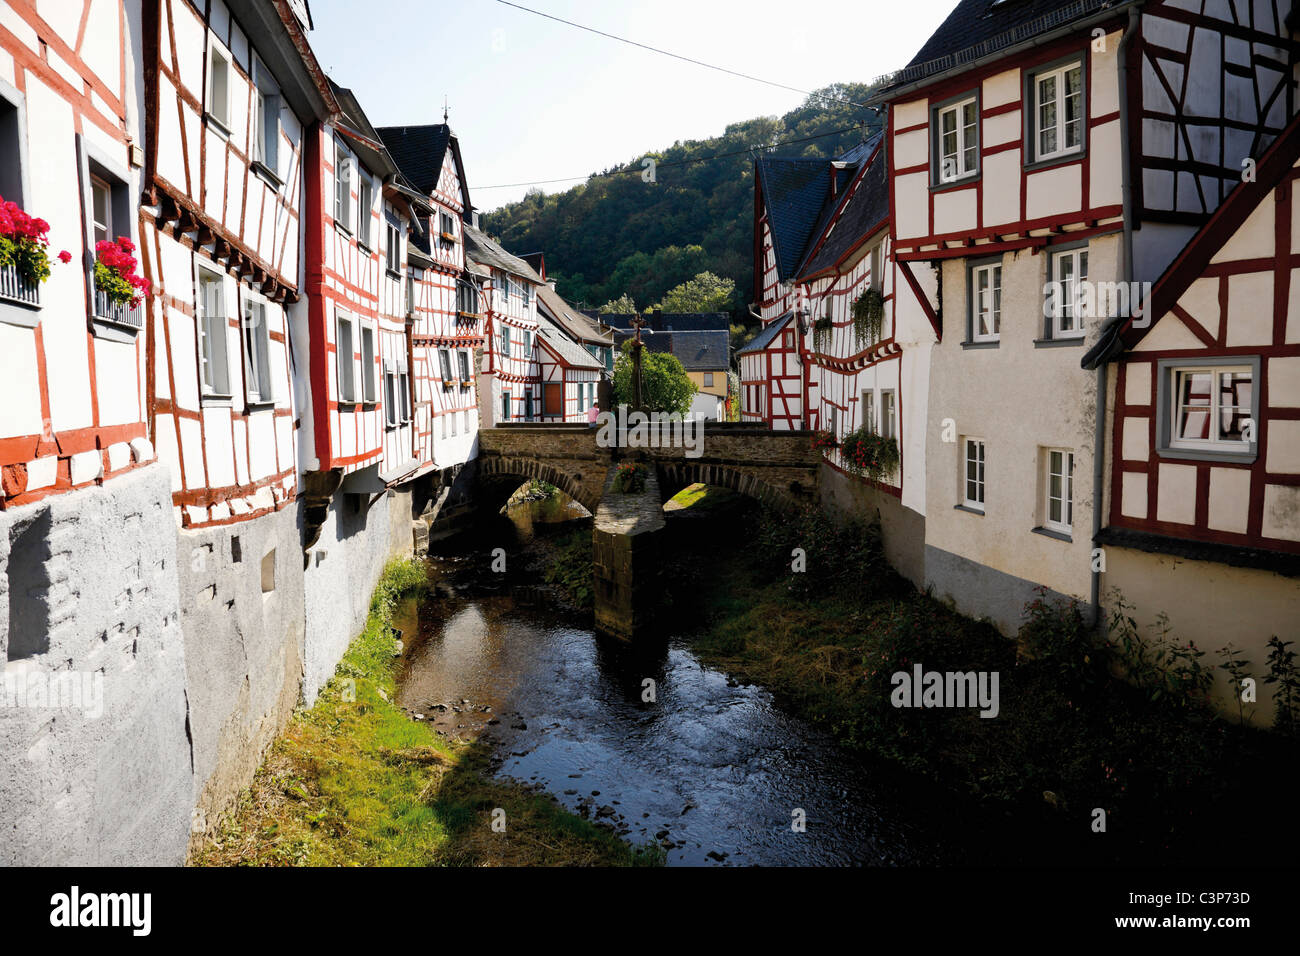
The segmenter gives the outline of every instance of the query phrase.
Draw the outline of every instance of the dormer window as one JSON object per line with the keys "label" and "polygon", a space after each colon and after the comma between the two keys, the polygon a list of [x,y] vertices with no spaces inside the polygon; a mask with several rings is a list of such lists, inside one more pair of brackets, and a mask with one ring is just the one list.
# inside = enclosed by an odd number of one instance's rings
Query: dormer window
{"label": "dormer window", "polygon": [[979,147],[978,98],[972,95],[934,108],[935,159],[934,180],[936,185],[945,185],[976,175],[979,170],[978,159]]}
{"label": "dormer window", "polygon": [[1045,161],[1080,152],[1083,146],[1084,93],[1082,63],[1077,60],[1038,72],[1032,78],[1033,109],[1031,113],[1033,153],[1033,161]]}

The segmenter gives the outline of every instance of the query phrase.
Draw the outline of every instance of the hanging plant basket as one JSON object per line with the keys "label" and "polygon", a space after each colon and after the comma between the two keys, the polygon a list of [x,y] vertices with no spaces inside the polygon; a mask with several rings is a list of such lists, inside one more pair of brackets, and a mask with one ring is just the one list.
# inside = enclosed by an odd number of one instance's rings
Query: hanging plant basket
{"label": "hanging plant basket", "polygon": [[876,481],[881,481],[895,472],[899,462],[899,450],[895,439],[882,437],[864,426],[857,429],[845,437],[840,448],[844,466],[851,473]]}
{"label": "hanging plant basket", "polygon": [[815,320],[813,324],[813,342],[814,350],[822,354],[828,354],[832,342],[833,328],[831,317],[827,315]]}
{"label": "hanging plant basket", "polygon": [[852,309],[853,326],[857,343],[860,346],[877,343],[880,339],[883,327],[884,309],[883,297],[878,289],[868,288],[854,301]]}
{"label": "hanging plant basket", "polygon": [[812,439],[812,446],[815,450],[826,451],[839,447],[839,444],[834,434],[828,430],[823,429],[816,431]]}

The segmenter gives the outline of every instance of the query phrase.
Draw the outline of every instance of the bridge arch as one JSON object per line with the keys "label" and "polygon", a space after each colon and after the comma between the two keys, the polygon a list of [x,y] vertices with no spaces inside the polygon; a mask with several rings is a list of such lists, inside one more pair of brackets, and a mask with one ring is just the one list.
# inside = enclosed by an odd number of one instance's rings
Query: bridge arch
{"label": "bridge arch", "polygon": [[[531,478],[553,485],[578,502],[589,512],[594,515],[599,505],[599,491],[593,492],[591,482],[584,482],[582,473],[571,473],[535,458],[492,455],[480,458],[478,472],[480,484],[486,487],[505,487],[507,482],[515,482],[502,497],[502,505],[513,489]],[[600,474],[596,483],[597,488],[603,483],[605,468],[599,467]],[[593,462],[591,467],[596,468],[598,463]]]}
{"label": "bridge arch", "polygon": [[783,510],[791,510],[811,502],[816,489],[798,480],[792,480],[785,487],[768,481],[744,469],[716,463],[700,462],[688,460],[655,462],[661,493],[666,501],[688,486],[698,483],[725,488],[747,496],[764,505]]}

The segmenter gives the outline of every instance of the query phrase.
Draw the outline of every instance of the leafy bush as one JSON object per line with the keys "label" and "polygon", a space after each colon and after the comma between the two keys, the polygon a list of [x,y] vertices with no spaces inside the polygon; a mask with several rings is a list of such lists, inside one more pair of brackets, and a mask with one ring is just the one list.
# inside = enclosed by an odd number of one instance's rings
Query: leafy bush
{"label": "leafy bush", "polygon": [[785,581],[790,594],[803,599],[837,592],[841,587],[862,597],[896,585],[897,577],[884,558],[879,524],[867,525],[857,521],[838,522],[816,507],[784,513],[765,510],[760,516],[753,538],[757,546],[755,551],[768,577]]}
{"label": "leafy bush", "polygon": [[592,541],[590,531],[585,529],[574,531],[560,541],[554,558],[547,566],[544,572],[545,581],[562,589],[576,606],[583,609],[591,608],[594,601],[593,582]]}
{"label": "leafy bush", "polygon": [[1077,600],[1048,602],[1046,587],[1034,588],[1039,597],[1025,604],[1024,621],[1018,635],[1020,646],[1029,658],[1043,663],[1058,680],[1065,691],[1074,692],[1091,690],[1105,678],[1105,650],[1098,648],[1080,613]]}
{"label": "leafy bush", "polygon": [[1264,679],[1265,684],[1278,685],[1274,695],[1275,709],[1275,729],[1294,737],[1298,731],[1297,711],[1300,707],[1300,673],[1297,669],[1295,652],[1288,650],[1294,642],[1281,640],[1274,635],[1268,643],[1269,651],[1267,660],[1268,674]]}

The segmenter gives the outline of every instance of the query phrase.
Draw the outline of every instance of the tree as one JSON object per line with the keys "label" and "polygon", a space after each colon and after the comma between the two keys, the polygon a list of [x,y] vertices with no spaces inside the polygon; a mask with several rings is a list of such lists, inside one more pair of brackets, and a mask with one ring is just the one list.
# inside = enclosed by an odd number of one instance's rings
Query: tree
{"label": "tree", "polygon": [[[650,411],[687,414],[698,387],[688,376],[680,360],[668,353],[658,353],[642,348],[642,395],[646,408]],[[616,405],[633,405],[633,360],[629,349],[625,349],[616,362],[613,374],[613,385]]]}
{"label": "tree", "polygon": [[624,294],[617,299],[607,302],[597,310],[602,314],[636,314],[638,311],[632,298],[628,294]]}
{"label": "tree", "polygon": [[717,276],[710,272],[702,272],[686,282],[668,291],[661,302],[655,307],[665,312],[680,313],[703,312],[717,312],[729,309],[735,290],[734,280]]}

